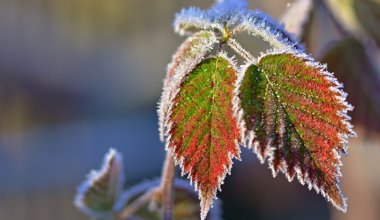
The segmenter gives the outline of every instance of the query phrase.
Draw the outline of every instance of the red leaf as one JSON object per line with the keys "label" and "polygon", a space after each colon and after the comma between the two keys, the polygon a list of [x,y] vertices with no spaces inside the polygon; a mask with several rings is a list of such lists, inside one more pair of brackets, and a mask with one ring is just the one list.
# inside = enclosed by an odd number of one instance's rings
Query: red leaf
{"label": "red leaf", "polygon": [[164,129],[165,119],[168,108],[168,103],[169,97],[175,93],[179,86],[178,81],[172,79],[175,74],[178,79],[189,73],[206,55],[212,48],[217,41],[216,37],[214,33],[209,31],[201,31],[196,33],[190,37],[184,42],[182,44],[174,55],[173,55],[171,63],[167,66],[167,75],[164,81],[164,85],[163,90],[158,109],[159,123],[160,137],[161,141],[164,141]]}
{"label": "red leaf", "polygon": [[215,196],[217,190],[223,182],[226,174],[232,168],[232,158],[239,158],[240,149],[238,145],[239,131],[233,107],[233,101],[235,98],[234,88],[237,77],[236,72],[230,61],[222,57],[205,59],[198,65],[182,80],[181,87],[178,93],[173,97],[172,104],[168,118],[168,149],[172,150],[177,161],[181,166],[183,174],[188,173],[192,182],[194,182],[199,191],[201,200],[201,218],[205,218]]}
{"label": "red leaf", "polygon": [[263,163],[266,157],[275,177],[280,170],[286,175],[290,182],[296,174],[302,184],[308,184],[309,188],[313,188],[324,195],[340,210],[346,211],[346,202],[341,192],[339,178],[340,174],[339,167],[341,165],[340,154],[346,152],[347,137],[355,135],[348,120],[346,113],[352,107],[345,102],[345,94],[340,89],[341,85],[337,83],[335,77],[321,66],[305,58],[305,56],[287,52],[266,55],[260,59],[257,65],[250,65],[244,71],[244,75],[241,81],[240,94],[241,105],[244,112],[243,116],[246,127],[245,135],[249,146],[253,147]]}

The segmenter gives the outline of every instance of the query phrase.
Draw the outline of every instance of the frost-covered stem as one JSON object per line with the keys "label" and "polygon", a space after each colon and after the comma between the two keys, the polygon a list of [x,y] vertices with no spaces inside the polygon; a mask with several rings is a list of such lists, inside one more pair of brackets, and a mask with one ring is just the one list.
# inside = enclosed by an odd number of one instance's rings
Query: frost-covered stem
{"label": "frost-covered stem", "polygon": [[228,38],[227,45],[228,45],[237,53],[247,60],[248,61],[253,61],[254,59],[254,57],[239,44],[235,39],[231,38],[229,40]]}
{"label": "frost-covered stem", "polygon": [[166,152],[166,156],[163,167],[160,188],[162,195],[162,219],[165,220],[172,220],[173,218],[173,208],[174,198],[173,187],[175,171],[175,165],[173,156],[172,156],[170,151],[169,150]]}
{"label": "frost-covered stem", "polygon": [[155,194],[159,192],[160,188],[156,187],[154,187],[140,196],[125,208],[119,215],[117,219],[120,220],[126,220],[131,217],[134,213],[140,209],[150,201]]}

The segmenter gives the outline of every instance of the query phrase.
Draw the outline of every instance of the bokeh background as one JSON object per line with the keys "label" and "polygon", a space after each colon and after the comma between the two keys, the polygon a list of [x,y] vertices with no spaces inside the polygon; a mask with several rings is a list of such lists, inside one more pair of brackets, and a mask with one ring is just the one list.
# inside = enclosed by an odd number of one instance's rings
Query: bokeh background
{"label": "bokeh background", "polygon": [[[193,5],[205,8],[213,3],[208,0],[14,0],[0,0],[0,219],[15,220],[88,219],[72,205],[76,187],[90,170],[98,167],[109,147],[114,147],[123,153],[128,186],[132,185],[143,179],[150,179],[159,176],[164,155],[163,144],[159,142],[156,110],[166,66],[183,38],[174,34],[172,27],[173,16],[181,7]],[[360,55],[360,45],[351,50],[350,57],[344,52],[336,51],[329,57],[324,57],[322,51],[338,39],[342,31],[337,28],[323,9],[321,14],[313,13],[314,25],[317,29],[304,38],[313,53],[320,59],[340,60],[331,65],[343,82],[351,84],[348,90],[353,94],[355,107],[354,117],[359,137],[350,141],[349,157],[344,159],[343,178],[344,191],[349,199],[349,209],[347,214],[339,213],[319,195],[294,181],[290,183],[281,175],[274,179],[266,165],[260,165],[254,153],[244,149],[242,153],[243,162],[236,162],[231,175],[227,179],[219,196],[223,203],[224,220],[270,220],[285,219],[300,220],[307,219],[380,220],[380,165],[379,108],[380,92],[379,73],[365,66],[356,65],[355,78],[344,74],[345,65],[356,59],[368,62],[365,56]],[[250,8],[260,8],[278,20],[293,2],[288,0],[251,0]],[[256,39],[249,46],[255,54],[266,48],[266,44]],[[375,16],[374,32],[380,28],[380,9]],[[380,56],[373,55],[371,63],[379,64]],[[363,77],[370,86],[360,84]],[[377,0],[364,0],[378,5]],[[374,71],[370,78],[363,74]],[[335,35],[330,40],[325,37],[329,34]],[[376,45],[368,43],[367,48]],[[362,21],[368,24],[373,21]]]}

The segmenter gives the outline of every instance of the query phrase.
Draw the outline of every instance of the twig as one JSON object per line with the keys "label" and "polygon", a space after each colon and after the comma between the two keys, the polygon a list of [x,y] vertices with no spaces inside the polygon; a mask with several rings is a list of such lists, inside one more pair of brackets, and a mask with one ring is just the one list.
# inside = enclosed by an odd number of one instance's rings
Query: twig
{"label": "twig", "polygon": [[166,152],[166,156],[162,173],[162,177],[161,181],[160,188],[162,195],[162,219],[165,220],[172,220],[173,218],[173,208],[174,198],[173,187],[175,170],[175,166],[173,156],[172,156],[170,151],[169,150]]}
{"label": "twig", "polygon": [[247,60],[245,61],[254,61],[254,57],[239,44],[235,39],[231,38],[229,38],[227,42],[227,46],[228,44],[233,50],[244,58]]}
{"label": "twig", "polygon": [[124,209],[118,217],[117,219],[120,220],[125,220],[132,216],[134,213],[140,209],[149,202],[154,195],[159,192],[160,188],[156,187],[155,187],[151,189],[150,189],[140,196]]}

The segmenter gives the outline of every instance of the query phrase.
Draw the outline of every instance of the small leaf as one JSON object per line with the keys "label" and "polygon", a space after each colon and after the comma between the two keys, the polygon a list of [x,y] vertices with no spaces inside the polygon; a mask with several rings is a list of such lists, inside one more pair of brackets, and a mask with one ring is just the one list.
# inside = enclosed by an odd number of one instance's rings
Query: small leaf
{"label": "small leaf", "polygon": [[101,169],[97,171],[93,171],[88,175],[87,179],[78,189],[75,201],[75,205],[83,212],[88,215],[92,217],[100,218],[104,218],[108,219],[112,214],[114,210],[114,206],[117,202],[119,198],[124,183],[124,179],[123,164],[121,155],[115,149],[111,149],[106,155]]}
{"label": "small leaf", "polygon": [[175,54],[173,55],[171,63],[167,66],[167,75],[164,81],[164,85],[162,95],[160,100],[158,109],[160,137],[161,141],[164,141],[164,127],[165,119],[168,107],[168,101],[169,97],[173,95],[179,86],[178,80],[172,80],[175,74],[178,79],[189,73],[207,54],[212,48],[217,41],[216,37],[214,33],[209,31],[200,31],[187,39],[179,48]]}
{"label": "small leaf", "polygon": [[176,160],[181,166],[183,174],[188,173],[191,180],[199,191],[201,202],[201,218],[204,220],[216,194],[217,188],[219,188],[223,181],[227,172],[231,169],[232,163],[232,158],[239,158],[240,151],[238,145],[239,131],[235,114],[233,101],[235,98],[234,86],[237,78],[236,71],[231,62],[226,57],[218,56],[220,57],[206,59],[194,68],[182,81],[180,90],[176,96],[172,100],[173,104],[168,115],[168,141],[167,148],[173,151]]}
{"label": "small leaf", "polygon": [[315,63],[304,55],[296,55],[291,52],[267,54],[260,59],[257,65],[253,64],[244,69],[244,75],[241,80],[240,92],[239,96],[243,113],[243,117],[246,127],[246,138],[249,146],[254,148],[262,162],[269,157],[268,161],[274,176],[281,170],[290,182],[296,174],[302,184],[307,184],[310,189],[314,187],[315,191],[320,192],[340,210],[346,211],[346,202],[341,192],[339,179],[340,153],[346,153],[347,136],[355,136],[348,121],[349,117],[345,113],[352,108],[345,101],[345,95],[340,89],[340,85],[332,74],[325,71],[323,66]]}

